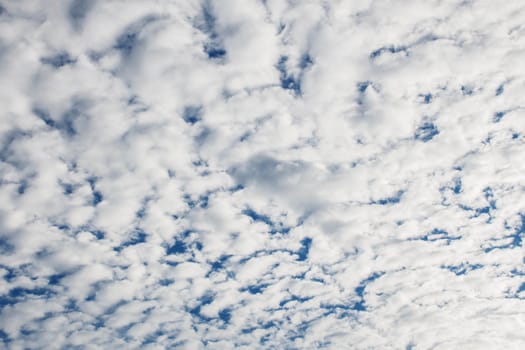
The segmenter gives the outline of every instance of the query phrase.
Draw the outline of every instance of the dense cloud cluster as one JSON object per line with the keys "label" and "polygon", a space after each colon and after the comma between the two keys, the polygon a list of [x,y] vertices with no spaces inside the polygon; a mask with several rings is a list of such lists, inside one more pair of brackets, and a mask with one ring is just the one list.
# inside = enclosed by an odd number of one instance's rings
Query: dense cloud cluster
{"label": "dense cloud cluster", "polygon": [[525,70],[525,3],[518,1],[462,0],[332,0],[175,0],[171,1],[115,0],[4,0],[0,6],[0,348],[23,349],[523,349],[525,345],[525,265],[523,243],[525,232]]}

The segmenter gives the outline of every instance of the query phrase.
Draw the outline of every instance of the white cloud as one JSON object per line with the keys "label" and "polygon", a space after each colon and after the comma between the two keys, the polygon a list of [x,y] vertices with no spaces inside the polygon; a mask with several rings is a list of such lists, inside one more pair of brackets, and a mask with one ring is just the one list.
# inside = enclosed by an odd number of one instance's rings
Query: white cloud
{"label": "white cloud", "polygon": [[398,7],[387,1],[178,1],[170,2],[73,0],[57,2],[10,1],[0,5],[0,237],[0,341],[5,348],[229,349],[308,348],[346,349],[523,348],[522,324],[525,292],[523,242],[525,229],[523,91],[523,9],[518,2],[462,1],[407,1]]}

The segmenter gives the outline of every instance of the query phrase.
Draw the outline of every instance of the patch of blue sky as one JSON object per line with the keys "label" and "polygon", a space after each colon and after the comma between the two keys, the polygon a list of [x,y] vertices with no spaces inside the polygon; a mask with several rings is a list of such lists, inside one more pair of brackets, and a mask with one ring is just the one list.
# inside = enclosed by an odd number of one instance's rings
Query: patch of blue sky
{"label": "patch of blue sky", "polygon": [[[290,297],[284,299],[279,302],[279,305],[281,308],[285,308],[289,307],[293,308],[295,307],[295,303],[303,303],[308,301],[312,299],[314,297],[303,297],[295,295],[291,295]],[[289,304],[292,303],[294,304]]]}
{"label": "patch of blue sky", "polygon": [[50,288],[42,287],[27,288],[21,287],[16,287],[9,290],[9,292],[5,294],[0,296],[0,310],[9,305],[13,305],[18,303],[24,301],[32,299],[47,299],[55,295],[57,293]]}
{"label": "patch of blue sky", "polygon": [[209,322],[213,319],[210,317],[208,317],[201,314],[201,308],[206,305],[211,304],[215,298],[215,296],[213,292],[207,292],[199,298],[198,297],[197,303],[195,306],[186,308],[186,311],[193,316],[200,322]]}
{"label": "patch of blue sky", "polygon": [[247,216],[255,222],[261,222],[266,224],[269,226],[274,226],[274,224],[270,218],[266,215],[257,213],[256,211],[250,208],[247,208],[242,211],[242,215],[243,214]]}
{"label": "patch of blue sky", "polygon": [[461,209],[468,212],[471,212],[472,214],[470,218],[474,218],[482,216],[486,216],[487,220],[487,224],[491,222],[493,218],[492,212],[493,208],[489,205],[488,205],[481,207],[476,207],[476,208],[465,205],[460,203],[458,206]]}
{"label": "patch of blue sky", "polygon": [[382,205],[390,205],[397,204],[401,202],[404,192],[405,191],[401,190],[394,195],[390,197],[381,198],[376,200],[372,200],[369,204]]}
{"label": "patch of blue sky", "polygon": [[368,81],[357,82],[357,88],[358,92],[363,93],[366,91],[369,86],[371,86],[372,82]]}
{"label": "patch of blue sky", "polygon": [[114,248],[115,251],[120,251],[126,248],[127,247],[135,245],[146,242],[148,235],[146,232],[141,229],[137,228],[131,234],[127,240],[122,243],[117,247]]}
{"label": "patch of blue sky", "polygon": [[463,237],[459,236],[452,236],[446,231],[442,229],[436,228],[435,228],[426,234],[417,238],[410,240],[420,240],[428,242],[437,242],[442,241],[446,243],[448,245],[453,241],[459,240]]}
{"label": "patch of blue sky", "polygon": [[461,88],[461,93],[466,96],[469,96],[473,94],[474,90],[475,89],[471,86],[467,85],[462,85]]}
{"label": "patch of blue sky", "polygon": [[484,265],[480,264],[471,264],[467,262],[466,263],[462,263],[457,265],[441,265],[441,268],[446,269],[452,272],[456,275],[459,276],[467,274],[468,272],[480,269],[484,267]]}
{"label": "patch of blue sky", "polygon": [[66,272],[61,272],[49,276],[48,279],[48,284],[51,285],[56,285],[60,284],[61,280],[70,274]]}
{"label": "patch of blue sky", "polygon": [[130,25],[126,27],[122,33],[117,38],[113,48],[117,50],[121,53],[123,57],[129,57],[134,51],[141,41],[140,36],[142,30],[149,24],[157,20],[159,16],[151,15],[146,15]]}
{"label": "patch of blue sky", "polygon": [[307,237],[303,239],[302,239],[300,243],[301,243],[301,247],[297,253],[298,257],[297,260],[300,261],[304,261],[308,259],[308,255],[312,244],[312,239],[308,237]]}
{"label": "patch of blue sky", "polygon": [[523,237],[525,234],[525,232],[521,231],[517,231],[510,235],[506,235],[499,239],[493,239],[489,241],[494,242],[502,242],[501,244],[497,244],[489,243],[487,247],[483,248],[485,253],[489,253],[495,250],[504,249],[514,249],[523,247]]}
{"label": "patch of blue sky", "polygon": [[228,308],[226,308],[219,311],[218,316],[220,320],[227,324],[229,323],[232,317],[232,309]]}
{"label": "patch of blue sky", "polygon": [[207,40],[203,46],[204,51],[209,59],[214,60],[219,60],[223,59],[227,57],[227,52],[224,46],[217,30],[216,18],[214,14],[212,5],[206,1],[201,7],[201,17],[197,20],[196,25],[197,28],[207,35]]}
{"label": "patch of blue sky", "polygon": [[360,311],[365,311],[367,310],[365,298],[365,294],[366,288],[369,284],[373,282],[385,274],[382,270],[378,272],[373,272],[370,276],[363,280],[359,284],[355,289],[355,293],[359,299],[352,307],[353,310]]}
{"label": "patch of blue sky", "polygon": [[427,93],[425,94],[420,94],[419,96],[424,104],[429,104],[431,103],[433,99],[433,95],[431,93]]}
{"label": "patch of blue sky", "polygon": [[73,184],[67,183],[61,183],[60,185],[62,186],[63,190],[63,194],[66,195],[71,195],[75,190],[75,186]]}
{"label": "patch of blue sky", "polygon": [[202,119],[203,110],[202,106],[185,106],[183,112],[183,120],[187,123],[191,125],[192,125],[198,122]]}
{"label": "patch of blue sky", "polygon": [[[0,264],[0,268],[5,271],[3,275],[3,279],[7,282],[9,283],[13,281],[19,274],[15,268],[5,265]],[[1,240],[0,239],[0,244],[1,244]],[[7,253],[3,253],[1,254],[5,254]],[[0,252],[2,252],[1,249]]]}
{"label": "patch of blue sky", "polygon": [[499,96],[499,95],[503,94],[504,90],[504,84],[500,84],[502,85],[499,85],[495,92],[495,96]]}
{"label": "patch of blue sky", "polygon": [[42,108],[38,107],[34,107],[32,111],[34,115],[43,121],[48,127],[59,130],[60,132],[69,137],[77,136],[77,132],[75,124],[78,118],[82,117],[84,108],[88,107],[87,106],[85,101],[76,101],[71,108],[67,110],[57,119],[53,118],[48,111]]}
{"label": "patch of blue sky", "polygon": [[60,68],[67,65],[71,65],[76,63],[76,59],[72,57],[66,52],[59,52],[59,53],[49,56],[42,57],[40,60],[43,64],[48,65],[56,69]]}
{"label": "patch of blue sky", "polygon": [[100,202],[102,202],[104,197],[100,191],[94,191],[93,194],[93,198],[92,202],[93,206],[97,206]]}
{"label": "patch of blue sky", "polygon": [[495,112],[493,116],[493,122],[496,123],[501,121],[505,115],[507,113],[504,111],[497,111],[499,112]]}
{"label": "patch of blue sky", "polygon": [[246,287],[241,288],[240,291],[242,292],[246,291],[250,293],[251,294],[262,294],[266,288],[271,284],[267,283],[260,283],[258,284],[253,284]]}
{"label": "patch of blue sky", "polygon": [[34,115],[38,117],[40,119],[48,126],[52,128],[56,128],[56,123],[54,119],[51,118],[49,112],[46,110],[42,108],[38,107],[34,107],[32,111]]}
{"label": "patch of blue sky", "polygon": [[460,194],[462,191],[462,181],[460,177],[456,177],[455,179],[454,177],[454,184],[452,188],[454,194]]}
{"label": "patch of blue sky", "polygon": [[382,47],[371,52],[369,56],[370,59],[373,60],[385,54],[391,54],[402,53],[406,56],[409,56],[409,52],[407,47],[403,46],[390,46],[386,47]]}
{"label": "patch of blue sky", "polygon": [[495,201],[493,192],[492,188],[488,187],[487,187],[483,189],[484,197],[488,203],[491,210],[497,209],[496,208],[496,201]]}
{"label": "patch of blue sky", "polygon": [[166,250],[166,254],[168,255],[172,255],[183,254],[187,252],[188,248],[186,244],[183,240],[177,239],[176,239],[173,245],[169,246]]}
{"label": "patch of blue sky", "polygon": [[99,240],[104,239],[106,234],[104,231],[97,229],[91,229],[90,232]]}
{"label": "patch of blue sky", "polygon": [[302,70],[306,69],[314,64],[314,62],[310,54],[306,53],[302,55],[299,64],[299,68]]}
{"label": "patch of blue sky", "polygon": [[204,51],[210,59],[221,59],[226,57],[227,53],[227,52],[224,47],[216,43],[206,43],[204,46]]}
{"label": "patch of blue sky", "polygon": [[118,38],[114,47],[114,48],[118,50],[124,55],[129,55],[137,44],[138,40],[138,32],[134,31],[127,31],[122,34]]}
{"label": "patch of blue sky", "polygon": [[225,268],[227,262],[231,255],[222,255],[216,260],[210,263],[211,269],[211,271],[219,271]]}
{"label": "patch of blue sky", "polygon": [[280,84],[281,88],[292,91],[297,96],[302,94],[301,87],[301,83],[299,77],[293,75],[288,72],[287,68],[288,56],[282,56],[279,60],[277,66],[280,76]]}
{"label": "patch of blue sky", "polygon": [[430,122],[425,122],[419,126],[416,130],[414,134],[414,138],[423,142],[428,142],[433,139],[433,138],[439,134],[439,131],[435,124],[434,124]]}
{"label": "patch of blue sky", "polygon": [[280,222],[276,222],[272,221],[270,217],[264,214],[261,214],[252,209],[248,207],[242,211],[242,214],[247,216],[254,222],[260,222],[266,224],[269,228],[269,233],[274,234],[287,234],[292,228],[284,225]]}

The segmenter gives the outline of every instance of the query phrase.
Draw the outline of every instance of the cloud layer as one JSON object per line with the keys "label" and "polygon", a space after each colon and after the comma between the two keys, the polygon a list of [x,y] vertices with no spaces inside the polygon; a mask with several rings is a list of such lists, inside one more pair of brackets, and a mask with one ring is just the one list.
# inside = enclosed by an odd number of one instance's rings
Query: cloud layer
{"label": "cloud layer", "polygon": [[525,5],[517,1],[408,0],[398,5],[386,0],[334,1],[235,0],[207,1],[6,1],[0,4],[0,342],[7,349],[520,349],[525,346],[525,266],[523,240],[525,233],[525,128],[524,117]]}

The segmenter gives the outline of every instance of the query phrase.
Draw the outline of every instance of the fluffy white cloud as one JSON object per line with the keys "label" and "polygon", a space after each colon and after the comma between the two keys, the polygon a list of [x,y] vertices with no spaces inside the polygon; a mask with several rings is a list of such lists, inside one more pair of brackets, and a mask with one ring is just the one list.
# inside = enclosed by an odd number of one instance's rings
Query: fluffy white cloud
{"label": "fluffy white cloud", "polygon": [[450,349],[522,349],[525,288],[523,246],[525,227],[523,88],[524,8],[518,2],[464,1],[404,1],[402,5],[383,0],[341,1],[175,1],[169,2],[72,0],[39,2],[23,0],[0,3],[0,340],[5,349],[167,349],[272,349]]}

